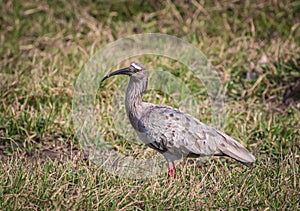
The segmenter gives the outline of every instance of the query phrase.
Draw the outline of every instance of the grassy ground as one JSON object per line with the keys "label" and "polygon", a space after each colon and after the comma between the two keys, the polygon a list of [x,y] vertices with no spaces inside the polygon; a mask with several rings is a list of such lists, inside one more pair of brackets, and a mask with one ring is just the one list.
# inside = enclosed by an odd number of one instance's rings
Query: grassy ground
{"label": "grassy ground", "polygon": [[[72,209],[90,210],[95,209],[128,209],[145,210],[189,209],[194,210],[209,208],[234,208],[268,210],[300,210],[300,179],[299,175],[300,153],[300,53],[300,5],[298,1],[241,2],[237,1],[142,1],[118,1],[114,3],[94,3],[94,1],[13,1],[7,0],[0,4],[0,79],[0,206],[2,210],[23,209],[35,210]],[[180,37],[199,48],[216,68],[226,90],[226,98],[227,112],[223,130],[242,141],[257,157],[255,168],[249,169],[228,159],[212,159],[199,166],[193,161],[180,170],[174,180],[167,179],[165,174],[155,178],[140,180],[123,179],[110,174],[88,160],[78,145],[70,115],[72,104],[73,86],[82,67],[95,52],[110,42],[128,35],[148,32],[166,33]],[[172,61],[155,57],[143,58],[139,58],[146,65],[161,67],[190,84],[194,83],[183,70],[180,65]],[[108,114],[111,107],[111,97],[121,79],[113,79],[117,85],[108,84],[99,93],[99,106],[101,113]],[[197,118],[206,123],[210,123],[209,103],[201,85],[195,85],[194,90],[202,94],[196,95],[199,102]],[[118,140],[118,135],[111,126],[111,122],[102,118],[103,134],[107,140]],[[152,101],[165,102],[164,96],[152,97],[148,94],[147,100]],[[122,150],[128,146],[120,146],[116,144],[116,148]],[[174,66],[178,67],[178,71],[170,70]]]}

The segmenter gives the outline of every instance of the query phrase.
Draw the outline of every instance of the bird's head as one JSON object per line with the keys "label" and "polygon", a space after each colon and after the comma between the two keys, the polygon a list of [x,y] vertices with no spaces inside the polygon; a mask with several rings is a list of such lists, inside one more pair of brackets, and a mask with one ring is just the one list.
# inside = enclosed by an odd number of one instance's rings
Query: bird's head
{"label": "bird's head", "polygon": [[104,77],[101,81],[102,82],[108,78],[115,75],[127,75],[131,77],[132,79],[136,80],[140,80],[147,79],[147,75],[145,67],[142,64],[135,62],[128,67],[121,69],[120,69],[109,74]]}

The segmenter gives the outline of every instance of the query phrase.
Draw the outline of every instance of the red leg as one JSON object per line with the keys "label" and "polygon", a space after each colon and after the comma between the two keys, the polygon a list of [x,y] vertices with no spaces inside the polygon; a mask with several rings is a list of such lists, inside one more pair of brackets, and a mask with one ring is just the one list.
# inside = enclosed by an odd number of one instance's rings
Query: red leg
{"label": "red leg", "polygon": [[168,163],[168,167],[169,171],[168,169],[168,174],[170,177],[174,177],[175,175],[175,166],[173,162],[171,161],[169,161]]}

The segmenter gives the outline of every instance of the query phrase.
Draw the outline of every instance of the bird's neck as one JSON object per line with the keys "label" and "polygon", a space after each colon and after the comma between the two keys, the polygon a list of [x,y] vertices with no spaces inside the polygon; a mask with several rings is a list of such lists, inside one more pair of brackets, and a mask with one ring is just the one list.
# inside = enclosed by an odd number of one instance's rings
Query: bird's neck
{"label": "bird's neck", "polygon": [[127,88],[126,95],[125,103],[126,109],[127,114],[132,125],[136,130],[138,126],[136,125],[138,121],[142,114],[142,104],[143,104],[142,100],[142,96],[145,91],[146,91],[147,87],[147,81],[136,81],[135,79],[131,78],[129,84]]}

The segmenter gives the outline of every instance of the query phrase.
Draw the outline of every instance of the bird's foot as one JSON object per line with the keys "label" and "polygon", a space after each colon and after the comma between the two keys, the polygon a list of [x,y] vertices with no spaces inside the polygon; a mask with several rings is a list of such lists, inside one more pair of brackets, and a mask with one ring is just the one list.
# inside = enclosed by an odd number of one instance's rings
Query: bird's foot
{"label": "bird's foot", "polygon": [[170,177],[174,177],[175,173],[175,169],[169,169],[168,174]]}
{"label": "bird's foot", "polygon": [[168,162],[168,166],[169,170],[168,169],[168,174],[170,177],[174,177],[175,175],[175,167],[173,162]]}

